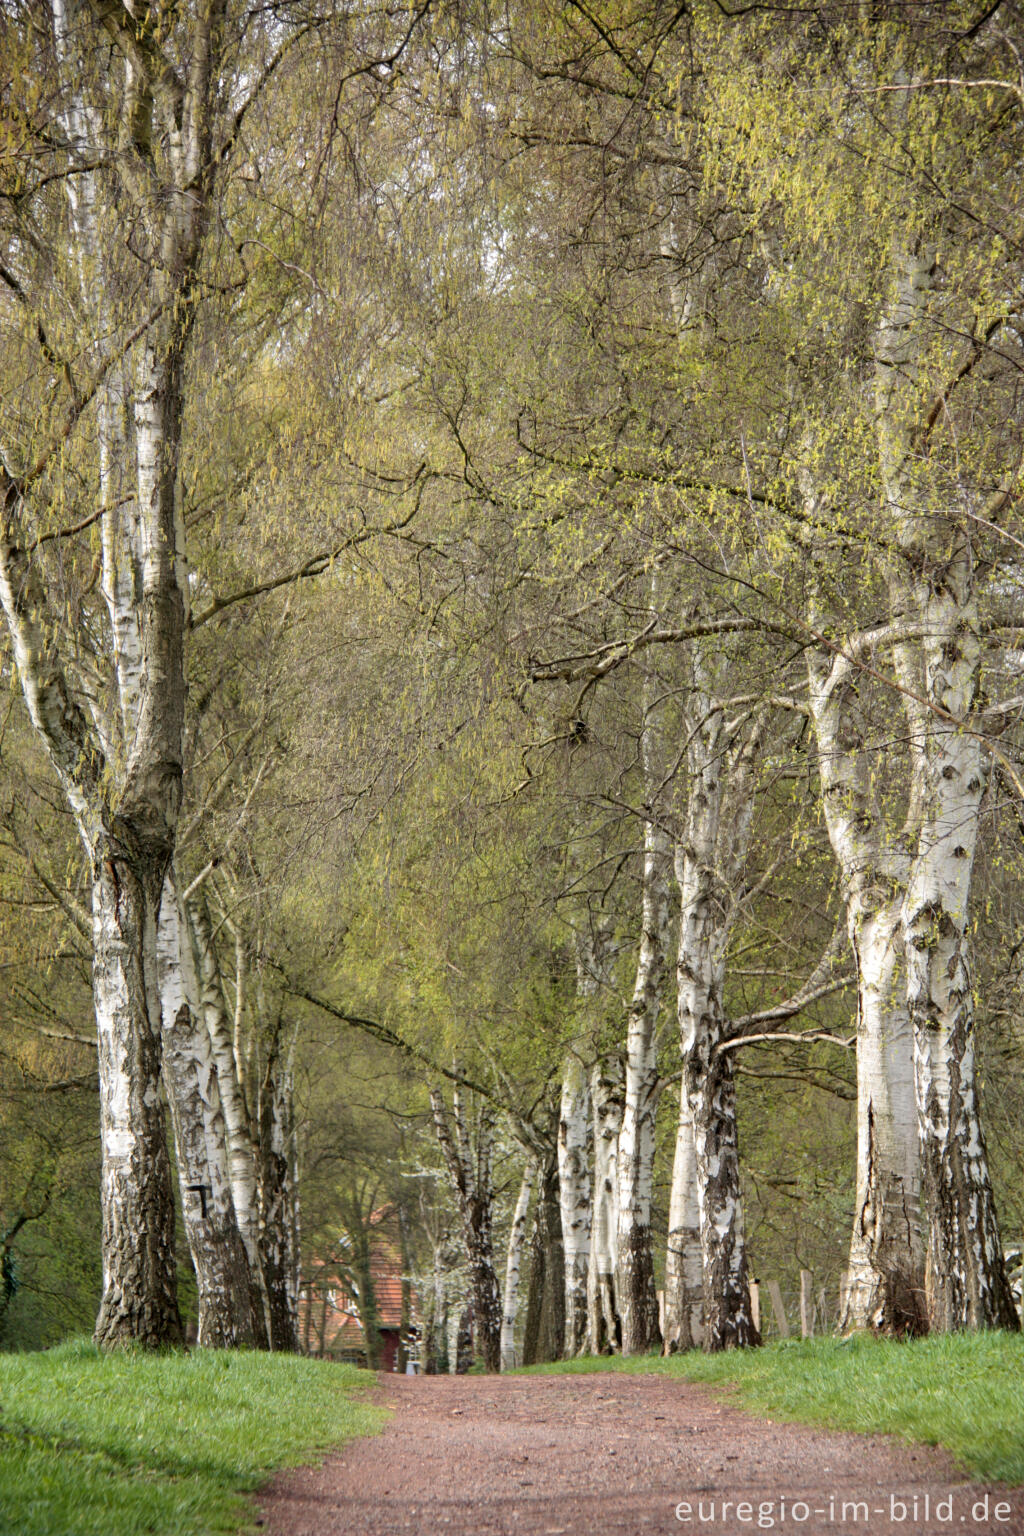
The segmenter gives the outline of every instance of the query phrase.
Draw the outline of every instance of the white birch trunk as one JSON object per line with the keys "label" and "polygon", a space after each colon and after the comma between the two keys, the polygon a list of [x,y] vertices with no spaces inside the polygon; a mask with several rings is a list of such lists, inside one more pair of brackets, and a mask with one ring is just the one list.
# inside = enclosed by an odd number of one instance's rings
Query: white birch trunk
{"label": "white birch trunk", "polygon": [[222,1348],[254,1344],[254,1330],[249,1266],[237,1226],[231,1192],[225,1127],[212,1050],[199,1010],[198,986],[186,921],[172,875],[165,882],[157,936],[157,949],[162,1009],[163,1073],[174,1130],[184,1223],[197,1281],[199,1310],[198,1344]]}
{"label": "white birch trunk", "polygon": [[928,1237],[926,1278],[930,1324],[934,1328],[1020,1327],[1006,1275],[978,1102],[973,1042],[974,1016],[968,933],[971,880],[987,766],[973,723],[981,668],[981,645],[971,536],[954,510],[935,504],[935,488],[919,482],[915,433],[921,405],[919,374],[935,272],[934,253],[924,250],[898,258],[893,305],[880,326],[876,354],[876,415],[880,469],[922,635],[923,681],[929,711],[911,718],[925,734],[914,755],[920,830],[902,912],[909,1012],[914,1031],[916,1092]]}
{"label": "white birch trunk", "polygon": [[[618,1274],[623,1354],[645,1353],[659,1342],[659,1324],[652,1251],[651,1206],[658,1085],[657,1025],[668,964],[671,906],[670,887],[672,866],[669,838],[650,820],[645,825],[641,944],[628,1023],[624,1106],[618,1152],[617,1241]],[[650,783],[650,765],[645,761],[646,777]]]}
{"label": "white birch trunk", "polygon": [[[67,297],[81,331],[73,350],[100,382],[97,404],[104,586],[114,640],[106,657],[95,655],[102,677],[81,680],[75,623],[50,603],[39,539],[31,538],[23,489],[0,464],[0,590],[26,704],[76,820],[91,862],[93,889],[93,971],[100,1065],[104,1287],[96,1333],[98,1343],[158,1345],[180,1340],[168,1157],[157,1082],[161,1047],[156,931],[164,877],[173,856],[184,773],[185,637],[188,585],[179,499],[183,359],[201,287],[196,280],[212,189],[211,120],[222,99],[223,0],[182,12],[174,29],[149,31],[143,48],[126,11],[52,0],[54,77],[49,102],[82,165],[100,165],[105,182],[102,205],[92,171],[62,182],[71,209],[69,271],[78,270],[80,291]],[[113,206],[139,236],[130,254],[132,281],[118,286],[123,241],[105,226]],[[136,508],[120,517],[107,498]],[[125,298],[124,310],[110,302],[113,291]]]}
{"label": "white birch trunk", "polygon": [[188,932],[197,962],[200,1005],[216,1071],[220,1101],[225,1124],[231,1194],[239,1232],[246,1252],[255,1298],[256,1343],[268,1348],[271,1335],[270,1300],[264,1275],[260,1243],[260,1222],[257,1171],[257,1137],[239,1073],[234,1040],[234,1024],[227,1011],[222,979],[208,915],[201,898],[187,903]]}
{"label": "white birch trunk", "polygon": [[[727,1036],[723,997],[726,948],[733,905],[733,886],[741,870],[749,834],[757,745],[755,733],[740,751],[727,754],[722,709],[715,695],[716,677],[698,648],[694,651],[693,725],[689,752],[691,777],[684,841],[676,850],[676,871],[681,897],[681,921],[677,976],[683,1083],[692,1116],[700,1214],[704,1291],[704,1349],[711,1351],[761,1342],[751,1314],[740,1178],[732,1052],[717,1049]],[[728,816],[723,818],[724,774],[728,775],[731,797]]]}
{"label": "white birch trunk", "polygon": [[125,867],[103,858],[95,871],[93,885],[93,989],[98,1031],[102,1164],[101,1176],[103,1293],[94,1337],[104,1347],[134,1342],[151,1348],[182,1341],[176,1295],[174,1249],[174,1206],[160,1086],[161,1047],[157,985],[156,914],[146,892]]}
{"label": "white birch trunk", "polygon": [[588,1155],[590,1135],[590,1098],[587,1074],[578,1056],[571,1051],[567,1056],[563,1070],[558,1137],[558,1158],[560,1205],[565,1271],[565,1357],[572,1358],[583,1351],[587,1333],[587,1282],[589,1263],[591,1226],[591,1193]]}
{"label": "white birch trunk", "polygon": [[591,1092],[594,1156],[591,1243],[588,1271],[588,1327],[587,1350],[591,1355],[612,1352],[621,1345],[621,1324],[618,1305],[617,1262],[618,1202],[618,1165],[619,1139],[622,1123],[624,1084],[622,1062],[617,1056],[605,1063],[596,1063],[591,1072]]}
{"label": "white birch trunk", "polygon": [[666,1258],[664,1347],[667,1354],[701,1347],[703,1342],[703,1268],[700,1223],[700,1206],[693,1127],[687,1092],[681,1087],[669,1206],[669,1226]]}
{"label": "white birch trunk", "polygon": [[860,720],[854,663],[844,655],[808,654],[811,712],[816,735],[825,821],[841,876],[849,933],[857,970],[858,1004],[857,1031],[857,1172],[856,1205],[848,1268],[843,1287],[843,1329],[868,1328],[891,1335],[917,1334],[927,1330],[920,1210],[920,1160],[914,1083],[913,1036],[902,985],[900,914],[910,862],[896,838],[886,832],[874,789],[875,769]]}
{"label": "white birch trunk", "polygon": [[901,896],[872,911],[863,911],[854,897],[849,904],[849,924],[858,972],[857,1068],[858,1146],[856,1210],[845,1289],[843,1329],[862,1328],[898,1335],[922,1333],[927,1325],[924,1285],[924,1256],[920,1217],[920,1160],[914,1080],[913,1034],[905,1001],[900,989],[902,936],[900,930]]}
{"label": "white birch trunk", "polygon": [[922,594],[921,607],[926,622],[925,663],[928,697],[943,714],[930,720],[927,747],[927,779],[920,839],[903,911],[909,1009],[914,1031],[917,1099],[929,1233],[927,1285],[931,1326],[939,1330],[1020,1326],[1006,1274],[978,1102],[974,1050],[974,1007],[969,956],[969,895],[986,766],[977,736],[959,727],[969,720],[976,696],[981,653],[976,606],[970,584],[970,551],[965,545],[943,573],[943,585]]}
{"label": "white birch trunk", "polygon": [[519,1307],[522,1255],[526,1238],[529,1206],[535,1175],[535,1166],[528,1162],[523,1174],[508,1241],[503,1299],[500,1344],[501,1372],[507,1372],[516,1369],[515,1331]]}
{"label": "white birch trunk", "polygon": [[435,1089],[430,1096],[436,1132],[459,1208],[472,1281],[474,1324],[478,1347],[487,1371],[497,1373],[501,1368],[502,1302],[494,1264],[492,1222],[493,1193],[491,1176],[492,1126],[490,1113],[485,1105],[478,1116],[476,1156],[473,1155],[461,1094],[456,1090],[453,1098],[454,1142],[442,1093]]}
{"label": "white birch trunk", "polygon": [[159,1083],[161,1052],[156,957],[156,925],[162,870],[160,855],[141,857],[133,840],[108,833],[104,811],[105,767],[102,751],[68,685],[57,649],[46,638],[48,595],[25,550],[22,500],[13,483],[4,483],[2,540],[0,544],[0,592],[28,714],[49,756],[75,819],[92,867],[92,984],[97,1027],[100,1098],[103,1289],[95,1337],[102,1346],[133,1342],[149,1347],[181,1341],[174,1255],[174,1208]]}

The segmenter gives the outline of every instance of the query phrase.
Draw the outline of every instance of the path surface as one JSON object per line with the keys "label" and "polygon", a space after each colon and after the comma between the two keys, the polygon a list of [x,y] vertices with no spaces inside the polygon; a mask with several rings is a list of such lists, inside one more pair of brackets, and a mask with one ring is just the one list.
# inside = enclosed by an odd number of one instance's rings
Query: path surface
{"label": "path surface", "polygon": [[[877,1437],[863,1437],[753,1419],[687,1383],[660,1377],[608,1373],[582,1376],[385,1378],[379,1397],[395,1414],[380,1436],[355,1442],[321,1466],[282,1474],[261,1496],[266,1536],[659,1536],[664,1533],[734,1536],[773,1530],[780,1536],[866,1536],[971,1536],[993,1532],[1024,1536],[1024,1491],[987,1490],[965,1483],[946,1453]],[[676,1505],[689,1505],[689,1520],[677,1519]]]}

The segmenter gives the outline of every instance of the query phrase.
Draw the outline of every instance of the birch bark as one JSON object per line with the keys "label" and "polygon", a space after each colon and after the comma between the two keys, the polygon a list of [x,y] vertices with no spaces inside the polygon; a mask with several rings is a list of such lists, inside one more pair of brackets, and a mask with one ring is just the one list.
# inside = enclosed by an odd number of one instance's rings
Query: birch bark
{"label": "birch bark", "polygon": [[528,1162],[523,1174],[508,1241],[500,1343],[500,1362],[502,1373],[516,1369],[515,1331],[519,1308],[520,1278],[523,1252],[526,1239],[529,1205],[535,1178],[535,1166]]}
{"label": "birch bark", "polygon": [[856,667],[847,650],[834,657],[808,652],[810,708],[816,734],[825,821],[842,880],[849,935],[857,969],[857,1118],[858,1128],[856,1207],[847,1274],[843,1287],[842,1328],[865,1328],[897,1335],[922,1333],[927,1329],[920,1209],[920,1162],[914,1080],[913,1037],[902,984],[900,914],[911,862],[898,840],[887,833],[874,785],[858,703]]}
{"label": "birch bark", "polygon": [[588,1156],[590,1141],[591,1106],[587,1072],[577,1055],[570,1050],[564,1063],[558,1135],[558,1164],[561,1220],[565,1275],[565,1358],[572,1358],[581,1353],[586,1342],[588,1317],[587,1292],[591,1234],[591,1189]]}
{"label": "birch bark", "polygon": [[1019,1324],[1006,1274],[977,1095],[973,1037],[974,1015],[968,936],[970,888],[987,764],[974,724],[982,657],[974,560],[970,534],[952,510],[958,489],[948,486],[946,505],[936,505],[936,490],[920,472],[914,425],[921,407],[919,373],[924,352],[929,302],[935,286],[935,258],[929,250],[917,250],[897,258],[893,304],[884,319],[876,344],[876,417],[881,475],[921,633],[926,714],[919,748],[920,830],[902,910],[909,1012],[914,1034],[916,1092],[928,1234],[926,1283],[930,1326],[941,1330],[995,1326],[1017,1329]]}
{"label": "birch bark", "polygon": [[239,1232],[248,1260],[253,1296],[255,1340],[258,1347],[269,1347],[271,1336],[270,1299],[265,1277],[261,1250],[257,1158],[258,1131],[247,1101],[245,1082],[234,1047],[233,1024],[228,1012],[221,973],[208,912],[201,895],[186,902],[187,931],[197,960],[200,1008],[216,1070],[219,1095],[224,1120],[232,1200]]}
{"label": "birch bark", "polygon": [[270,1349],[279,1352],[295,1352],[299,1349],[298,1300],[300,1287],[299,1206],[297,1151],[294,1117],[292,1065],[293,1034],[286,1043],[277,1030],[274,1037],[259,1091],[259,1154],[257,1164],[257,1194],[259,1221],[259,1251],[267,1298]]}
{"label": "birch bark", "polygon": [[[727,659],[720,651],[712,663],[699,646],[694,648],[689,758],[690,780],[685,835],[674,856],[682,908],[678,968],[678,1002],[684,1088],[692,1117],[700,1215],[704,1293],[704,1349],[710,1351],[760,1343],[751,1313],[740,1180],[734,1076],[730,1051],[719,1049],[727,1035],[723,993],[727,938],[734,909],[733,893],[748,845],[759,737],[757,725],[732,749],[727,738],[716,669],[724,668]],[[723,817],[727,777],[730,803]]]}
{"label": "birch bark", "polygon": [[926,622],[925,666],[928,697],[938,711],[928,725],[926,792],[920,839],[903,908],[909,1011],[914,1030],[917,1100],[929,1235],[927,1285],[931,1327],[942,1330],[988,1327],[1020,1328],[1006,1273],[977,1095],[974,1048],[974,1009],[968,934],[970,882],[987,767],[977,738],[970,730],[970,718],[977,692],[981,650],[968,542],[957,534],[959,546],[941,573],[928,572],[919,583],[919,603]]}
{"label": "birch bark", "polygon": [[101,856],[93,877],[93,990],[98,1032],[102,1163],[101,1177],[103,1292],[94,1337],[103,1346],[130,1342],[152,1347],[181,1342],[182,1334],[177,1305],[174,1248],[174,1206],[160,1086],[161,1048],[157,978],[155,903],[129,863]]}
{"label": "birch bark", "polygon": [[169,874],[164,885],[157,939],[157,954],[162,1010],[164,1078],[174,1131],[185,1228],[196,1274],[199,1306],[198,1343],[215,1347],[252,1346],[255,1334],[249,1265],[237,1226],[231,1192],[225,1128],[211,1044],[199,1014],[198,986],[186,921],[173,875]]}
{"label": "birch bark", "polygon": [[612,1352],[621,1345],[621,1322],[618,1309],[617,1250],[618,1152],[623,1110],[623,1066],[617,1054],[609,1060],[595,1064],[591,1072],[594,1158],[591,1243],[587,1287],[588,1323],[587,1350],[592,1354]]}
{"label": "birch bark", "polygon": [[[212,190],[211,120],[218,89],[223,0],[191,9],[167,35],[118,7],[93,7],[53,0],[50,9],[57,74],[53,90],[76,172],[65,179],[71,209],[72,263],[81,278],[76,310],[82,331],[75,353],[98,369],[99,482],[106,506],[102,519],[103,587],[111,628],[102,684],[77,682],[76,636],[47,594],[38,539],[30,539],[32,474],[22,481],[5,465],[2,473],[3,527],[0,536],[0,591],[26,703],[74,815],[91,866],[93,894],[93,988],[99,1040],[104,1284],[95,1338],[105,1346],[131,1341],[153,1346],[179,1340],[169,1168],[158,1084],[161,1049],[157,932],[163,883],[174,849],[183,778],[185,687],[184,652],[188,589],[178,494],[182,369],[199,290],[195,282]],[[139,237],[132,251],[131,292],[141,296],[141,309],[128,320],[111,312],[110,293],[120,291],[117,263],[124,244],[100,227],[100,206],[119,208]],[[104,690],[112,688],[119,705],[108,712]],[[86,78],[102,53],[104,74]],[[130,340],[130,324],[141,320],[137,344]]]}
{"label": "birch bark", "polygon": [[688,1095],[682,1086],[675,1144],[670,1195],[665,1281],[665,1353],[671,1353],[701,1347],[703,1340],[703,1267],[695,1141]]}
{"label": "birch bark", "polygon": [[474,1322],[481,1354],[486,1370],[497,1373],[501,1368],[502,1303],[494,1264],[492,1226],[493,1193],[491,1178],[492,1130],[490,1115],[486,1107],[482,1108],[478,1119],[476,1156],[473,1156],[461,1093],[456,1089],[453,1103],[454,1141],[443,1097],[435,1088],[430,1095],[436,1132],[459,1208],[472,1277]]}
{"label": "birch bark", "polygon": [[[652,820],[644,822],[644,855],[641,941],[633,997],[628,1023],[624,1109],[618,1149],[617,1241],[620,1309],[622,1322],[622,1350],[625,1355],[645,1352],[660,1342],[651,1229],[651,1207],[658,1086],[657,1024],[668,967],[672,862],[670,839]],[[649,732],[645,727],[642,749],[647,787],[652,787]]]}
{"label": "birch bark", "polygon": [[563,1358],[565,1336],[565,1267],[562,1243],[557,1148],[553,1146],[539,1165],[533,1237],[531,1241],[530,1279],[524,1328],[523,1365]]}
{"label": "birch bark", "polygon": [[300,1285],[298,1145],[295,1125],[293,1067],[297,1028],[286,1020],[280,1001],[268,994],[262,969],[252,965],[245,936],[233,919],[224,917],[225,925],[235,938],[235,1011],[229,1024],[216,954],[209,943],[208,917],[197,903],[188,904],[204,978],[204,1009],[218,1067],[218,1082],[234,1128],[231,1135],[230,1161],[233,1191],[238,1190],[245,1217],[240,1226],[244,1241],[254,1242],[257,1259],[252,1273],[259,1293],[256,1307],[259,1341],[274,1351],[294,1352],[298,1347],[298,1300]]}

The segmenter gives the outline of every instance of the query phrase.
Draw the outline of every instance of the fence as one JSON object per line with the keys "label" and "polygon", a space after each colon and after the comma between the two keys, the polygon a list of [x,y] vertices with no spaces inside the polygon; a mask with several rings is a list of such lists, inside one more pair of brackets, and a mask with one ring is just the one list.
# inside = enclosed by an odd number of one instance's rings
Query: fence
{"label": "fence", "polygon": [[797,1336],[807,1337],[834,1332],[839,1323],[839,1297],[830,1294],[825,1287],[814,1288],[811,1271],[800,1270],[800,1291],[783,1291],[776,1280],[750,1282],[753,1321],[765,1339],[781,1339]]}

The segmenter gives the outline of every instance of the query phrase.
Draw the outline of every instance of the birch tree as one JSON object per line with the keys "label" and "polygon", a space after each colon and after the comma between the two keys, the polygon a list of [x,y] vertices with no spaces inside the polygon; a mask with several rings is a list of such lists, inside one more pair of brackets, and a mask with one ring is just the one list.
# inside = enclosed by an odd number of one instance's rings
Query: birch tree
{"label": "birch tree", "polygon": [[536,1174],[535,1164],[528,1162],[524,1170],[509,1232],[502,1302],[502,1315],[500,1345],[501,1356],[500,1367],[502,1372],[514,1370],[518,1363],[515,1346],[515,1333],[519,1309],[520,1283],[523,1255],[526,1241],[529,1206]]}
{"label": "birch tree", "polygon": [[973,537],[958,515],[918,484],[908,417],[920,410],[915,394],[929,299],[935,283],[935,254],[926,247],[897,258],[892,303],[882,328],[876,359],[880,465],[885,495],[908,571],[912,611],[922,628],[924,695],[928,708],[921,754],[921,824],[901,912],[907,971],[907,995],[915,1046],[915,1071],[924,1188],[929,1227],[928,1260],[929,1317],[937,1329],[1019,1325],[1006,1276],[978,1103],[975,1071],[974,1008],[969,951],[969,903],[980,808],[989,766],[975,723],[982,651]]}
{"label": "birch tree", "polygon": [[208,982],[204,997],[219,1081],[228,1085],[224,1097],[231,1104],[228,1146],[245,1244],[255,1252],[254,1285],[262,1311],[265,1341],[272,1350],[295,1351],[298,1347],[298,1300],[300,1281],[300,1233],[298,1146],[295,1121],[294,1070],[299,1020],[291,1000],[255,955],[262,941],[259,897],[248,923],[240,910],[243,894],[227,872],[224,877],[228,892],[219,894],[220,921],[231,940],[233,1007],[229,1017],[222,975],[209,932],[208,917],[197,902],[190,915],[190,930],[202,954]]}
{"label": "birch tree", "polygon": [[591,1244],[592,1198],[590,1163],[592,1109],[588,1070],[574,1049],[569,1049],[563,1067],[558,1137],[558,1169],[562,1240],[564,1256],[565,1319],[565,1352],[568,1359],[581,1353],[587,1337],[588,1301],[587,1291]]}
{"label": "birch tree", "polygon": [[740,1180],[732,1056],[720,1049],[728,1031],[723,990],[729,928],[736,911],[735,893],[749,838],[756,768],[760,749],[761,723],[755,719],[730,745],[721,693],[721,656],[712,661],[698,648],[694,650],[689,783],[686,829],[674,855],[682,908],[678,966],[678,1003],[684,1086],[693,1127],[704,1279],[704,1348],[712,1350],[760,1343],[751,1312]]}
{"label": "birch tree", "polygon": [[[618,1146],[617,1245],[623,1354],[644,1353],[660,1340],[654,1277],[651,1214],[655,1120],[660,1086],[658,1060],[658,1024],[669,967],[672,860],[671,840],[665,828],[650,818],[644,822],[641,935],[633,997],[628,1018],[624,1108]],[[656,814],[659,808],[653,801],[655,767],[651,760],[652,702],[647,691],[641,751],[646,798]]]}
{"label": "birch tree", "polygon": [[857,1018],[858,1124],[856,1206],[841,1324],[844,1328],[867,1327],[898,1334],[923,1332],[927,1327],[920,1211],[920,1162],[914,1080],[913,1040],[902,975],[901,911],[910,867],[909,855],[885,827],[858,696],[855,647],[848,642],[835,657],[809,651],[810,705],[817,736],[822,799],[831,842],[842,873],[848,925],[857,972],[858,1000]]}
{"label": "birch tree", "polygon": [[666,1354],[702,1347],[704,1334],[703,1315],[704,1296],[699,1194],[697,1179],[696,1154],[688,1093],[683,1085],[680,1094],[671,1178],[665,1268],[665,1315],[664,1346]]}
{"label": "birch tree", "polygon": [[[997,83],[1014,50],[991,17],[962,33],[962,74],[948,75],[940,33],[896,10],[871,37],[842,26],[835,55],[812,57],[800,32],[742,72],[758,140],[737,153],[753,170],[752,191],[790,272],[802,271],[800,299],[776,262],[775,296],[792,307],[795,370],[789,382],[800,412],[820,430],[830,411],[795,379],[813,356],[817,385],[826,359],[835,378],[832,463],[816,462],[818,525],[865,541],[869,582],[889,598],[892,672],[907,731],[907,825],[886,845],[854,772],[859,752],[853,675],[838,654],[814,664],[816,705],[831,755],[821,771],[833,842],[843,845],[847,885],[858,864],[850,921],[873,984],[861,1014],[887,1012],[885,1061],[863,1058],[880,1109],[883,1174],[896,1196],[892,1227],[869,1195],[863,1237],[878,1223],[879,1267],[892,1269],[891,1243],[905,1202],[911,1235],[894,1283],[905,1297],[913,1282],[913,1174],[907,1140],[907,1032],[892,973],[903,962],[914,1065],[927,1245],[927,1315],[931,1327],[1013,1326],[980,1116],[974,1058],[974,1000],[970,977],[971,884],[982,802],[993,754],[979,715],[987,561],[997,547],[1019,465],[1018,404],[1002,381],[1017,367],[1016,288],[1001,226],[1021,124],[1016,100]],[[774,149],[783,142],[804,168],[780,196]],[[877,680],[881,667],[845,621],[848,657]],[[792,92],[782,59],[800,54],[811,90]],[[864,176],[851,180],[842,169],[854,138],[864,162]],[[935,151],[932,171],[921,175],[916,160],[926,143]],[[903,1300],[896,1307],[921,1327],[921,1309]],[[864,1276],[862,1251],[860,1294],[877,1289],[878,1276]],[[978,95],[979,76],[993,80],[995,97]]]}
{"label": "birch tree", "polygon": [[591,1241],[587,1283],[587,1351],[593,1355],[614,1351],[622,1342],[619,1294],[617,1241],[619,1188],[618,1161],[623,1114],[624,1076],[620,1052],[615,1051],[594,1063],[590,1076],[590,1099],[592,1108],[593,1182]]}
{"label": "birch tree", "polygon": [[[100,1046],[104,1288],[95,1337],[100,1344],[173,1342],[180,1337],[173,1262],[173,1211],[159,1087],[161,1050],[157,928],[163,882],[173,852],[182,785],[185,707],[185,647],[189,594],[178,478],[183,422],[183,368],[199,295],[197,278],[214,184],[213,130],[221,65],[223,7],[215,3],[191,10],[174,40],[115,6],[64,7],[53,5],[49,43],[63,131],[62,168],[68,190],[67,233],[86,332],[78,351],[90,360],[92,378],[80,381],[69,371],[68,432],[97,396],[101,541],[98,574],[105,605],[107,674],[95,688],[63,616],[55,606],[35,530],[44,516],[56,443],[35,463],[4,463],[0,593],[28,710],[76,820],[92,873],[94,995]],[[124,274],[109,267],[111,222],[117,205],[132,209],[143,244],[141,299],[128,319],[110,313],[109,294],[118,290]]]}
{"label": "birch tree", "polygon": [[456,1089],[453,1099],[452,1119],[455,1127],[454,1138],[444,1099],[440,1091],[432,1089],[431,1100],[435,1128],[461,1217],[472,1282],[473,1310],[477,1344],[486,1369],[496,1374],[501,1368],[502,1303],[494,1264],[492,1226],[492,1119],[488,1106],[481,1106],[477,1123],[476,1148],[471,1143],[462,1094]]}
{"label": "birch tree", "polygon": [[182,1195],[184,1221],[199,1291],[199,1344],[217,1347],[251,1346],[262,1337],[253,1304],[257,1299],[250,1263],[235,1214],[227,1134],[212,1043],[205,1026],[187,916],[172,874],[167,875],[162,893],[157,936],[157,960],[162,1022],[162,1068],[170,1109]]}
{"label": "birch tree", "polygon": [[562,1244],[558,1177],[557,1148],[553,1146],[539,1164],[533,1233],[530,1245],[530,1278],[524,1322],[523,1365],[563,1358],[565,1343],[565,1265]]}

